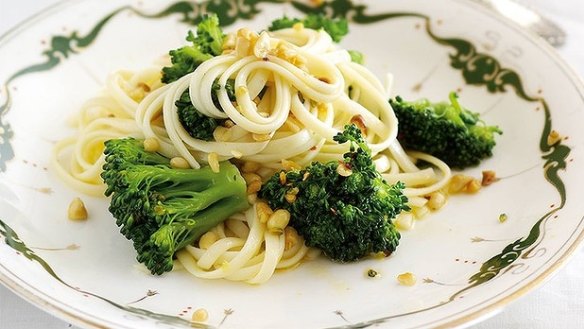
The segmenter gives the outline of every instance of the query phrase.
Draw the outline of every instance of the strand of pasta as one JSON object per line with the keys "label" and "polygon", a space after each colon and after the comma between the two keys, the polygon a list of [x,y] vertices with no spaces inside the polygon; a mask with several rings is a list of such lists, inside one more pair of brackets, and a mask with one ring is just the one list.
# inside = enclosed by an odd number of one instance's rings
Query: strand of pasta
{"label": "strand of pasta", "polygon": [[286,268],[295,266],[305,257],[309,250],[301,240],[292,248],[286,251],[284,235],[268,232],[265,224],[260,222],[257,213],[255,206],[244,212],[243,218],[237,215],[232,216],[231,220],[244,221],[249,229],[247,234],[235,237],[230,237],[225,234],[225,224],[220,225],[213,230],[221,237],[205,250],[190,245],[177,253],[177,259],[187,271],[197,277],[209,279],[226,279],[236,281],[244,281],[254,284],[262,283],[268,280],[277,268]]}

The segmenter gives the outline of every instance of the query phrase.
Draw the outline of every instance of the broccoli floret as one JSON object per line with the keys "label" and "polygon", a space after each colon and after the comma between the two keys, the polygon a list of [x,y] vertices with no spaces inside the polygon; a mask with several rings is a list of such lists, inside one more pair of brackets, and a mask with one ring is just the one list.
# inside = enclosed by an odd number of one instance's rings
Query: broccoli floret
{"label": "broccoli floret", "polygon": [[173,269],[173,257],[176,251],[194,242],[204,233],[234,213],[249,207],[246,194],[246,184],[236,167],[228,162],[222,162],[218,173],[213,172],[208,166],[198,169],[175,169],[170,167],[168,159],[158,154],[144,151],[143,141],[130,138],[105,141],[106,162],[103,167],[102,177],[107,186],[105,195],[111,197],[109,210],[112,214],[123,235],[133,242],[137,254],[137,260],[142,263],[154,274],[160,274]]}
{"label": "broccoli floret", "polygon": [[[225,119],[218,119],[206,116],[197,110],[192,104],[188,88],[175,103],[177,107],[178,117],[182,125],[191,137],[207,141],[213,140],[213,133],[216,128],[224,123]],[[228,81],[225,87],[229,98],[232,102],[235,101],[234,86],[234,80],[228,80]],[[214,103],[217,108],[221,109],[216,93],[222,87],[215,81],[211,89],[213,90],[212,97]]]}
{"label": "broccoli floret", "polygon": [[[270,178],[262,187],[258,195],[267,201],[272,208],[285,209],[291,213],[290,225],[296,229],[305,239],[307,245],[321,249],[331,260],[342,262],[354,261],[373,253],[382,252],[389,256],[398,246],[400,235],[391,220],[403,210],[408,210],[407,197],[402,194],[403,183],[388,185],[377,171],[371,157],[371,153],[358,128],[349,124],[344,131],[334,137],[338,143],[350,142],[350,151],[344,154],[344,160],[325,163],[314,162],[302,170],[282,171],[286,177],[284,185],[279,172]],[[343,166],[352,174],[339,175],[338,166]],[[286,194],[296,194],[296,200],[291,203],[286,200]]]}
{"label": "broccoli floret", "polygon": [[213,133],[216,128],[222,124],[224,120],[212,118],[205,115],[198,111],[193,105],[188,90],[186,90],[176,102],[178,117],[182,125],[189,134],[191,136],[195,138],[207,141],[213,140]]}
{"label": "broccoli floret", "polygon": [[[228,79],[226,84],[225,87],[228,97],[231,102],[236,102],[235,89],[234,85],[236,80],[232,79]],[[212,99],[215,105],[218,109],[222,109],[220,104],[216,93],[221,89],[221,85],[216,81],[215,80],[212,86],[212,90],[215,92],[212,95]]]}
{"label": "broccoli floret", "polygon": [[168,83],[175,81],[192,72],[202,63],[207,60],[222,53],[222,48],[224,36],[223,32],[219,24],[219,20],[217,15],[213,14],[204,17],[202,21],[198,24],[196,37],[190,30],[185,40],[192,42],[192,45],[186,46],[170,51],[171,60],[172,66],[163,68],[161,82]]}
{"label": "broccoli floret", "polygon": [[197,36],[193,37],[191,32],[186,40],[191,41],[203,52],[215,56],[221,55],[223,51],[223,40],[225,36],[220,26],[219,17],[215,14],[204,17],[197,27]]}
{"label": "broccoli floret", "polygon": [[317,30],[322,29],[330,35],[334,42],[340,42],[345,35],[349,32],[347,19],[342,18],[336,19],[328,18],[321,14],[309,14],[303,19],[284,17],[280,19],[274,20],[269,28],[269,32],[292,27],[297,23],[302,23],[304,27]]}
{"label": "broccoli floret", "polygon": [[503,132],[496,126],[487,126],[480,118],[479,114],[471,112],[460,105],[456,93],[451,93],[449,97],[450,102],[433,103],[426,99],[410,102],[405,101],[399,96],[389,101],[399,121],[399,128],[398,139],[404,148],[428,153],[439,158],[454,168],[461,169],[479,164],[482,159],[492,156],[492,150],[495,145],[495,135]]}

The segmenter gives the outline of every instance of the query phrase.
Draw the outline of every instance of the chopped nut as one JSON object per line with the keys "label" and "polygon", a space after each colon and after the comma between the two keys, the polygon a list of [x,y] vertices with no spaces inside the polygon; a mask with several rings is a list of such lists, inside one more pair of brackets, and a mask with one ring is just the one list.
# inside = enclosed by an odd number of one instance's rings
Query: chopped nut
{"label": "chopped nut", "polygon": [[437,210],[443,207],[446,202],[446,198],[444,194],[440,192],[434,192],[429,195],[429,199],[427,205],[431,210]]}
{"label": "chopped nut", "polygon": [[414,286],[416,283],[416,278],[411,272],[407,272],[399,275],[398,275],[397,279],[400,284],[406,286]]}
{"label": "chopped nut", "polygon": [[219,157],[216,152],[212,152],[207,155],[207,162],[209,162],[209,166],[214,173],[218,173],[219,171]]}
{"label": "chopped nut", "polygon": [[231,136],[231,130],[228,128],[221,126],[217,126],[213,132],[213,138],[218,142],[225,142],[230,140]]}
{"label": "chopped nut", "polygon": [[291,204],[295,202],[297,197],[295,196],[297,195],[287,194],[285,196],[286,201]]}
{"label": "chopped nut", "polygon": [[296,200],[298,192],[299,194],[299,189],[296,187],[295,187],[291,189],[286,193],[285,198],[288,203],[294,203]]}
{"label": "chopped nut", "polygon": [[256,203],[256,212],[260,223],[267,223],[268,220],[273,211],[268,205],[268,204],[262,201]]}
{"label": "chopped nut", "polygon": [[310,174],[307,170],[303,175],[302,181],[306,181],[310,176]]}
{"label": "chopped nut", "polygon": [[251,161],[246,161],[242,166],[241,170],[245,173],[254,173],[259,170],[261,166],[259,163]]}
{"label": "chopped nut", "polygon": [[300,31],[304,29],[304,24],[302,22],[298,22],[296,23],[291,27],[295,30],[298,31]]}
{"label": "chopped nut", "polygon": [[285,185],[287,181],[287,176],[285,172],[283,171],[282,170],[279,174],[279,180],[281,185]]}
{"label": "chopped nut", "polygon": [[563,138],[561,136],[557,131],[553,130],[549,133],[549,134],[547,138],[547,144],[551,146],[552,145],[556,144],[558,142]]}
{"label": "chopped nut", "polygon": [[412,212],[416,218],[417,219],[421,219],[425,217],[430,211],[428,207],[427,206],[423,206],[421,207],[414,207],[412,210]]}
{"label": "chopped nut", "polygon": [[279,234],[283,233],[285,228],[288,224],[290,220],[290,213],[286,210],[282,209],[278,209],[270,216],[267,222],[267,228],[269,232]]}
{"label": "chopped nut", "polygon": [[231,33],[228,33],[223,40],[222,50],[232,50],[235,48],[236,38],[235,34]]}
{"label": "chopped nut", "polygon": [[258,198],[257,193],[247,194],[248,203],[252,205],[255,204]]}
{"label": "chopped nut", "polygon": [[223,124],[223,126],[227,128],[231,128],[231,127],[235,126],[235,123],[231,120],[225,120]]}
{"label": "chopped nut", "polygon": [[260,35],[258,39],[255,44],[254,49],[253,51],[255,56],[260,59],[268,58],[267,57],[270,51],[271,42],[270,39],[268,32],[264,31]]}
{"label": "chopped nut", "polygon": [[482,172],[482,178],[481,185],[484,186],[488,186],[495,182],[499,180],[500,179],[496,177],[496,175],[495,171],[489,170]]}
{"label": "chopped nut", "polygon": [[249,184],[255,181],[257,181],[261,182],[261,176],[255,173],[245,173],[245,171],[242,175],[242,176],[248,185]]}
{"label": "chopped nut", "polygon": [[290,160],[283,159],[281,162],[283,169],[287,171],[296,170],[302,169],[301,168],[301,166],[295,162]]}
{"label": "chopped nut", "polygon": [[208,320],[208,313],[206,309],[202,308],[195,310],[192,315],[192,321],[195,322],[204,322]]}
{"label": "chopped nut", "polygon": [[414,223],[414,218],[413,214],[409,213],[402,213],[400,214],[399,214],[395,222],[395,224],[398,229],[405,230],[409,230],[413,228],[415,221]]}
{"label": "chopped nut", "polygon": [[187,169],[191,168],[187,161],[182,157],[175,157],[170,160],[170,165],[172,168],[179,169]]}
{"label": "chopped nut", "polygon": [[237,31],[237,35],[235,45],[235,50],[238,57],[244,57],[250,55],[259,37],[259,35],[251,30],[247,28],[242,28]]}
{"label": "chopped nut", "polygon": [[340,176],[345,177],[349,177],[353,173],[351,169],[349,168],[348,168],[347,164],[343,162],[339,162],[339,164],[336,169],[336,171]]}
{"label": "chopped nut", "polygon": [[88,213],[86,208],[83,202],[80,198],[76,197],[72,201],[69,206],[68,211],[68,218],[71,220],[86,220],[88,217]]}
{"label": "chopped nut", "polygon": [[460,174],[458,174],[453,176],[450,180],[448,190],[449,188],[449,193],[458,193],[464,190],[466,187],[473,179],[472,177]]}
{"label": "chopped nut", "polygon": [[248,184],[247,189],[247,194],[254,194],[258,192],[261,188],[262,184],[261,180],[259,181],[253,181]]}
{"label": "chopped nut", "polygon": [[143,143],[144,149],[145,151],[150,152],[156,152],[159,150],[160,146],[160,145],[157,139],[155,138],[146,138]]}
{"label": "chopped nut", "polygon": [[465,191],[467,193],[474,193],[478,192],[481,188],[481,186],[482,186],[480,181],[476,179],[474,179],[472,180],[467,185]]}
{"label": "chopped nut", "polygon": [[364,119],[362,115],[358,114],[358,115],[353,116],[350,121],[350,123],[354,124],[361,132],[363,136],[367,136],[367,127],[365,123]]}

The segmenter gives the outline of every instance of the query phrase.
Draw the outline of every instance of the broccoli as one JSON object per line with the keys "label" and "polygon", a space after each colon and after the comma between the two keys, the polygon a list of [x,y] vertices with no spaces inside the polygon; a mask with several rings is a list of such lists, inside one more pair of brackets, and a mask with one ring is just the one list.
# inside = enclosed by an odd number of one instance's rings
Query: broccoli
{"label": "broccoli", "polygon": [[131,138],[109,140],[105,142],[105,162],[101,176],[107,186],[105,196],[112,196],[109,209],[124,236],[133,242],[137,254],[137,260],[142,263],[154,274],[160,274],[173,269],[173,257],[176,251],[194,242],[204,233],[233,214],[249,207],[246,194],[246,184],[236,167],[228,162],[222,162],[218,173],[213,172],[208,166],[198,169],[175,169],[170,167],[169,160],[162,155],[144,150],[143,141]]}
{"label": "broccoli", "polygon": [[315,29],[322,29],[330,35],[334,42],[340,42],[344,36],[346,36],[349,32],[347,20],[343,18],[335,19],[328,18],[321,14],[309,14],[303,19],[284,17],[280,19],[274,20],[269,28],[269,32],[292,27],[297,23],[302,23],[306,28]]}
{"label": "broccoli", "polygon": [[[409,210],[407,197],[402,193],[403,183],[398,183],[392,186],[386,183],[376,169],[366,142],[362,139],[360,130],[355,125],[348,125],[342,133],[337,134],[334,138],[338,143],[350,143],[350,151],[344,154],[344,160],[325,163],[314,162],[301,170],[282,171],[285,175],[285,181],[279,171],[260,188],[259,196],[267,201],[272,208],[287,209],[291,215],[290,225],[296,229],[305,239],[307,245],[321,249],[330,259],[340,262],[354,261],[373,253],[383,252],[387,256],[396,249],[401,236],[391,221],[403,210]],[[288,194],[296,194],[296,199],[291,203],[286,200]]]}
{"label": "broccoli", "polygon": [[452,167],[462,169],[466,167],[478,165],[482,159],[492,156],[492,150],[496,143],[494,138],[495,134],[503,133],[497,126],[487,126],[480,118],[479,113],[474,113],[464,108],[459,104],[457,95],[453,92],[449,95],[450,102],[432,103],[426,99],[410,102],[405,101],[399,96],[389,101],[399,121],[399,128],[398,139],[404,148],[428,153],[439,158]]}
{"label": "broccoli", "polygon": [[190,30],[185,40],[192,42],[192,45],[186,46],[170,51],[172,66],[162,68],[162,75],[161,82],[168,83],[178,80],[185,75],[194,71],[200,64],[209,59],[222,53],[222,48],[224,36],[223,32],[219,24],[219,20],[217,15],[213,14],[204,17],[198,25],[196,37]]}
{"label": "broccoli", "polygon": [[[213,133],[216,128],[224,123],[225,119],[218,119],[206,116],[200,112],[193,106],[188,88],[175,103],[177,107],[178,117],[182,125],[191,137],[207,141],[213,140]],[[230,100],[235,102],[234,84],[234,80],[229,79],[225,87]],[[212,87],[213,90],[212,97],[214,103],[217,108],[221,109],[216,93],[221,88],[219,84],[215,81]]]}

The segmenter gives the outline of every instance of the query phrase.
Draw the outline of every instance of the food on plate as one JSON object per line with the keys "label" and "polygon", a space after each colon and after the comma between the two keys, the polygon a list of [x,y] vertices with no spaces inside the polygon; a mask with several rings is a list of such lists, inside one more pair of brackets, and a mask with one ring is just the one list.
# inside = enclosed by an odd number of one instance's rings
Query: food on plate
{"label": "food on plate", "polygon": [[[388,89],[363,65],[364,55],[337,45],[348,32],[347,20],[310,15],[303,19],[282,18],[274,21],[268,29],[257,32],[245,27],[225,34],[216,15],[204,16],[195,33],[188,32],[187,45],[170,51],[169,62],[136,72],[120,71],[111,74],[101,95],[88,101],[76,116],[76,135],[59,142],[54,149],[53,166],[66,183],[89,195],[111,197],[109,209],[124,236],[133,241],[139,260],[155,275],[180,267],[200,278],[242,281],[255,284],[267,281],[276,270],[296,267],[304,260],[313,258],[321,252],[334,261],[349,262],[373,255],[390,256],[398,247],[401,229],[412,229],[415,220],[441,208],[447,201],[452,174],[449,165],[460,167],[476,164],[491,153],[497,128],[479,125],[479,118],[461,107],[453,93],[449,103],[405,102],[400,98],[391,99]],[[438,130],[418,134],[417,145],[433,145],[438,139],[448,140],[447,132],[466,132],[470,138],[456,137],[464,148],[408,150],[400,144],[405,132],[415,134],[418,127]],[[402,128],[392,104],[401,116],[405,110],[423,108],[424,117],[407,114]],[[470,180],[459,189],[472,193],[475,180]],[[473,146],[482,143],[486,146],[477,151]]]}
{"label": "food on plate", "polygon": [[443,102],[433,103],[426,99],[409,102],[405,101],[399,96],[390,101],[400,125],[398,139],[405,148],[427,153],[439,158],[452,167],[461,169],[471,166],[476,166],[485,158],[492,156],[492,150],[495,145],[495,134],[502,134],[501,130],[496,126],[487,126],[480,118],[480,114],[472,112],[461,106],[455,93],[450,93],[449,102]]}

